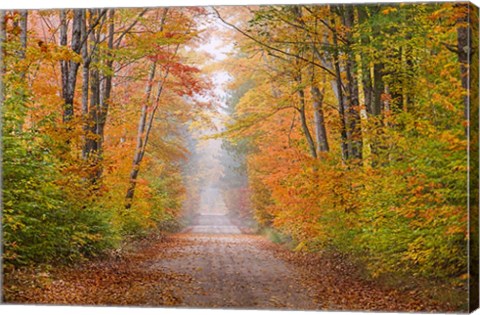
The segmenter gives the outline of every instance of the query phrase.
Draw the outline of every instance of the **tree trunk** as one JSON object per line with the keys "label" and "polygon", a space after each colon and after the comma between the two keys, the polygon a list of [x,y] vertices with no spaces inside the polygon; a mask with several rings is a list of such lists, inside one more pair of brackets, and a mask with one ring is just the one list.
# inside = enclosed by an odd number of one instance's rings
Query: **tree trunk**
{"label": "tree trunk", "polygon": [[[315,157],[317,156],[317,152],[325,152],[329,151],[329,147],[327,137],[324,119],[323,104],[323,94],[315,84],[314,79],[315,69],[311,69],[311,86],[310,90],[313,98],[314,115],[315,135],[316,144],[315,149]],[[321,64],[327,68],[326,61],[321,55],[315,44],[315,40],[307,30],[307,27],[302,18],[302,11],[301,6],[292,6],[292,11],[296,18],[296,20],[304,27],[306,37],[312,42],[311,47],[315,57],[319,60]],[[305,121],[306,130],[309,134],[308,127]],[[317,31],[316,25],[317,21],[315,21],[315,34]],[[302,125],[303,127],[303,120]]]}
{"label": "tree trunk", "polygon": [[336,78],[336,89],[338,93],[338,109],[340,117],[341,127],[341,142],[342,160],[345,161],[349,159],[348,141],[347,124],[345,112],[346,105],[345,102],[345,97],[343,89],[343,81],[342,83],[340,64],[338,49],[338,38],[336,30],[335,13],[334,7],[330,6],[332,32],[333,38],[334,49],[332,55]]}
{"label": "tree trunk", "polygon": [[[68,72],[69,64],[67,60],[60,60],[61,71],[62,91],[62,96],[64,100],[63,118],[65,123],[66,116],[66,112],[68,107],[66,97],[67,93],[68,79]],[[68,42],[68,38],[67,34],[68,30],[67,17],[67,10],[60,10],[60,25],[59,30],[60,28],[59,44],[65,48],[66,48]]]}
{"label": "tree trunk", "polygon": [[455,4],[462,10],[465,10],[465,16],[459,17],[457,31],[457,46],[461,71],[462,86],[465,90],[465,94],[463,99],[465,110],[465,118],[468,123],[465,128],[465,132],[469,145],[469,196],[468,205],[470,210],[468,215],[469,223],[469,274],[470,272],[468,285],[470,290],[469,309],[472,313],[479,305],[479,206],[479,108],[479,9],[470,3]]}
{"label": "tree trunk", "polygon": [[[145,102],[142,108],[138,126],[137,135],[136,147],[130,175],[130,183],[125,198],[125,209],[130,209],[132,205],[137,180],[140,169],[140,165],[144,155],[149,136],[152,126],[155,113],[157,109],[160,96],[163,90],[163,87],[169,73],[168,66],[163,78],[163,79],[159,84],[154,106],[153,106],[149,122],[147,123],[147,113],[151,100],[152,89],[156,71],[156,62],[152,62],[145,92]],[[168,11],[168,8],[165,8],[160,23],[160,31],[163,31],[163,27],[165,23]],[[175,53],[178,51],[179,43],[176,48]]]}
{"label": "tree trunk", "polygon": [[[20,48],[17,52],[19,62],[18,63],[18,69],[20,77],[20,81],[24,87],[20,91],[21,103],[20,107],[25,110],[25,104],[27,100],[26,89],[26,84],[27,65],[22,62],[26,57],[27,42],[28,22],[28,10],[20,10],[20,17],[19,21],[18,26],[20,30]],[[24,127],[24,119],[19,119],[18,124],[18,132],[21,133]]]}
{"label": "tree trunk", "polygon": [[[362,82],[364,98],[365,107],[368,115],[374,115],[374,93],[373,82],[370,65],[372,61],[370,55],[364,52],[360,53],[362,74]],[[359,24],[365,23],[368,19],[368,14],[366,6],[358,6],[358,16]],[[370,43],[370,39],[367,34],[360,37],[360,41],[361,47],[369,47]]]}
{"label": "tree trunk", "polygon": [[316,140],[317,152],[329,152],[329,147],[326,129],[324,116],[323,105],[323,101],[324,95],[317,86],[311,85],[311,92],[313,99],[314,117]]}
{"label": "tree trunk", "polygon": [[[79,63],[72,60],[61,60],[62,84],[62,96],[64,100],[63,118],[63,122],[67,123],[72,120],[74,113],[74,96],[78,69],[79,67]],[[82,10],[76,8],[74,11],[72,27],[71,48],[73,52],[80,54],[82,46],[81,43],[82,15]],[[68,30],[66,10],[61,10],[60,17],[61,22],[60,31],[60,45],[67,46],[67,32]]]}
{"label": "tree trunk", "polygon": [[375,63],[373,69],[373,73],[374,73],[373,77],[374,81],[373,94],[373,98],[372,115],[377,116],[381,114],[384,108],[383,107],[382,95],[384,92],[385,87],[384,85],[383,78],[383,74],[382,74],[384,67],[383,63]]}
{"label": "tree trunk", "polygon": [[468,112],[469,108],[469,99],[470,89],[469,85],[471,60],[472,52],[471,50],[472,46],[471,32],[470,9],[465,7],[469,5],[467,4],[464,3],[456,5],[459,10],[465,10],[457,20],[458,27],[457,28],[457,53],[460,65],[461,75],[461,82],[462,86],[465,91],[463,98],[464,108],[464,116],[467,121],[469,114]]}
{"label": "tree trunk", "polygon": [[[83,154],[84,159],[90,159],[92,170],[91,179],[93,183],[97,183],[102,176],[103,170],[101,163],[102,157],[105,124],[107,119],[109,100],[111,95],[113,74],[112,72],[113,60],[109,58],[103,62],[107,70],[106,75],[96,67],[91,69],[90,64],[93,60],[96,63],[102,62],[98,57],[96,53],[96,48],[104,39],[101,30],[105,22],[106,18],[105,12],[101,12],[97,9],[91,9],[90,28],[84,30],[86,34],[90,33],[90,42],[93,44],[89,55],[87,50],[88,45],[84,42],[84,76],[90,87],[90,106],[88,106],[88,86],[83,86],[84,94],[84,103],[86,106],[86,117],[84,125],[85,135],[86,133]],[[109,9],[108,19],[109,19],[107,40],[108,54],[110,58],[113,49],[114,31],[114,9]],[[100,27],[96,30],[97,22],[101,21]]]}
{"label": "tree trunk", "polygon": [[[114,18],[115,10],[110,8],[109,13],[109,22],[107,42],[108,47],[109,51],[108,53],[109,57],[105,63],[106,68],[108,72],[102,76],[103,84],[101,88],[100,99],[100,109],[96,133],[98,135],[99,141],[98,150],[99,158],[101,158],[102,149],[104,137],[104,131],[107,118],[111,94],[112,89],[113,69],[113,61],[111,58],[111,53],[113,49],[114,31]],[[99,175],[103,172],[99,170]]]}
{"label": "tree trunk", "polygon": [[[99,58],[96,52],[96,49],[100,43],[101,39],[101,27],[97,30],[94,21],[100,20],[100,11],[97,9],[91,9],[90,20],[90,26],[87,33],[89,33],[90,41],[92,45],[91,51],[86,60],[89,64],[90,103],[88,110],[88,116],[85,124],[86,134],[86,139],[83,151],[86,159],[90,159],[91,165],[94,169],[92,170],[91,179],[94,184],[97,180],[97,170],[101,144],[98,132],[98,128],[101,110],[101,75],[97,65],[99,62]],[[95,66],[91,67],[90,62],[94,62]],[[86,94],[88,90],[85,87]]]}
{"label": "tree trunk", "polygon": [[316,159],[317,155],[314,142],[310,132],[308,126],[305,113],[305,107],[303,106],[298,109],[298,110],[300,114],[301,122],[302,129],[307,141],[311,156]]}
{"label": "tree trunk", "polygon": [[[90,71],[90,95],[89,118],[89,128],[88,144],[89,142],[87,153],[88,151],[88,155],[92,154],[96,154],[98,147],[98,136],[96,132],[98,122],[100,106],[99,104],[100,100],[100,76],[98,68],[93,67]],[[96,57],[94,57],[93,62],[97,62]]]}
{"label": "tree trunk", "polygon": [[82,111],[83,129],[85,137],[84,141],[84,145],[82,151],[82,158],[87,160],[88,156],[88,147],[87,147],[89,127],[89,108],[88,104],[89,100],[89,90],[90,86],[89,82],[90,76],[90,60],[88,48],[87,29],[86,10],[83,10],[82,36],[82,57],[83,61],[82,68]]}
{"label": "tree trunk", "polygon": [[129,187],[126,194],[126,199],[125,208],[127,209],[131,208],[132,203],[136,186],[136,181],[138,177],[140,167],[140,163],[143,157],[143,140],[145,129],[147,114],[147,110],[150,102],[152,90],[153,82],[155,77],[156,69],[156,64],[157,63],[153,62],[150,69],[149,76],[145,92],[146,97],[143,107],[142,105],[141,113],[138,126],[137,135],[136,147],[133,162],[132,169],[129,180],[130,182]]}
{"label": "tree trunk", "polygon": [[[349,146],[349,153],[353,158],[362,159],[363,151],[363,143],[361,129],[361,119],[359,111],[359,96],[357,79],[354,72],[356,67],[355,57],[352,51],[351,47],[347,47],[347,57],[345,70],[348,82],[347,81],[348,99],[348,108],[346,111],[348,125],[347,126],[347,134],[350,133]],[[345,5],[343,18],[344,24],[347,30],[346,35],[347,41],[349,46],[353,44],[353,37],[352,32],[354,25],[354,10],[352,5]]]}
{"label": "tree trunk", "polygon": [[366,111],[369,115],[373,115],[374,111],[374,106],[373,87],[371,75],[370,70],[370,68],[366,59],[362,59],[362,82],[364,98],[365,107]]}
{"label": "tree trunk", "polygon": [[[100,75],[100,81],[101,83],[98,88],[99,97],[98,102],[98,108],[95,127],[94,131],[96,144],[95,145],[96,152],[95,158],[96,168],[94,176],[95,181],[98,181],[102,177],[103,169],[101,163],[103,151],[104,133],[108,112],[112,88],[113,70],[113,60],[109,58],[105,61],[105,67],[108,73]],[[108,20],[109,18],[107,41],[107,46],[109,50],[108,55],[110,57],[113,49],[114,31],[114,9],[109,9],[109,13]]]}
{"label": "tree trunk", "polygon": [[[86,148],[86,154],[87,158],[92,158],[92,166],[95,166],[96,162],[96,156],[98,149],[98,137],[96,132],[98,121],[100,101],[100,74],[97,64],[99,60],[95,50],[100,40],[100,30],[96,30],[92,24],[95,19],[98,18],[99,9],[91,9],[90,14],[90,27],[89,31],[92,48],[90,53],[89,60],[96,66],[90,68],[89,80],[90,88],[90,103],[89,107],[87,140],[85,144]],[[92,173],[92,182],[95,176]]]}
{"label": "tree trunk", "polygon": [[20,59],[25,59],[26,55],[27,41],[28,21],[28,11],[26,10],[21,10],[20,12],[21,16],[20,23],[21,33],[20,37],[21,49],[19,53]]}
{"label": "tree trunk", "polygon": [[[297,109],[300,115],[301,120],[301,124],[304,135],[307,141],[311,156],[316,159],[317,158],[317,154],[315,144],[312,136],[309,129],[305,112],[305,94],[303,89],[298,89],[297,93],[299,97],[300,107],[298,108]],[[299,86],[300,84],[301,86],[302,80],[300,75],[295,78],[295,79]]]}

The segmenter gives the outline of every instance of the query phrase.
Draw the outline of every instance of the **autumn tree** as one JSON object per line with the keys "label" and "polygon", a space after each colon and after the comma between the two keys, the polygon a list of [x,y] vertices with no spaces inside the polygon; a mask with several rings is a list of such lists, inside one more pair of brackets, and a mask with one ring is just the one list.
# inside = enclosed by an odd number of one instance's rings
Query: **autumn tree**
{"label": "autumn tree", "polygon": [[[252,8],[243,13],[244,23],[230,21],[235,14],[217,9],[216,15],[238,34],[237,41],[252,68],[236,75],[237,84],[254,79],[255,84],[239,101],[225,134],[234,143],[246,138],[253,149],[246,156],[252,204],[256,218],[269,228],[275,228],[293,237],[302,249],[309,246],[312,250],[330,248],[365,257],[364,262],[373,277],[395,273],[399,268],[428,278],[434,275],[452,282],[465,280],[466,257],[465,218],[461,213],[467,197],[460,185],[466,181],[466,141],[464,131],[465,88],[462,84],[466,67],[458,53],[457,44],[468,25],[460,21],[464,16],[450,4],[434,5],[343,5],[315,6],[275,6]],[[323,131],[318,107],[319,99],[323,107]],[[300,104],[297,118],[288,108]],[[240,61],[230,61],[239,68]],[[320,158],[312,160],[314,151]]]}
{"label": "autumn tree", "polygon": [[[89,9],[30,11],[26,12],[2,11],[4,24],[1,32],[3,93],[2,106],[4,123],[2,127],[4,145],[3,156],[4,236],[5,260],[9,267],[34,263],[64,263],[91,256],[118,245],[124,236],[177,226],[184,193],[182,174],[179,162],[187,158],[188,153],[179,130],[199,113],[202,102],[195,100],[194,95],[208,88],[205,80],[200,80],[197,68],[183,57],[183,47],[196,45],[196,18],[204,9],[174,10],[169,13],[168,27],[159,30],[158,20],[169,11],[161,9]],[[157,64],[152,90],[151,102],[145,108],[145,131],[142,135],[141,163],[152,172],[134,178],[139,201],[125,214],[125,193],[131,185],[129,175],[136,146],[133,117],[138,115],[142,107],[140,86],[145,86],[144,78],[152,61]]]}

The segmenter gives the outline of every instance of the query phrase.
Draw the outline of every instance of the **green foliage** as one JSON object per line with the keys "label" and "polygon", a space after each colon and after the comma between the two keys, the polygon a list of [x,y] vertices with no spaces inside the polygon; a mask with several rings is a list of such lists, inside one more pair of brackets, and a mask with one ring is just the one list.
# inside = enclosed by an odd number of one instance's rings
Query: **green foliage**
{"label": "green foliage", "polygon": [[292,247],[291,242],[292,244],[292,238],[288,235],[284,234],[277,230],[273,228],[269,227],[262,229],[262,234],[266,235],[267,238],[274,243],[279,244],[286,244]]}
{"label": "green foliage", "polygon": [[183,204],[184,194],[184,189],[181,184],[182,180],[180,171],[173,166],[169,171],[154,179],[151,185],[154,195],[152,199],[153,206],[152,211],[152,218],[155,222],[158,229],[168,232],[172,232],[176,231],[180,228],[180,224],[178,220]]}
{"label": "green foliage", "polygon": [[[57,157],[65,152],[65,147],[43,131],[54,126],[56,118],[54,115],[46,115],[34,123],[26,123],[27,117],[32,113],[30,92],[20,74],[15,55],[9,54],[7,71],[4,80],[5,100],[2,107],[2,166],[3,176],[2,180],[3,208],[3,257],[7,267],[40,263],[74,262],[85,257],[92,257],[113,246],[118,239],[115,231],[111,225],[111,212],[96,207],[92,199],[87,197],[91,192],[84,178],[68,171],[69,165]],[[15,48],[14,40],[10,45],[6,45],[7,51]],[[65,183],[72,185],[61,185]]]}
{"label": "green foliage", "polygon": [[[171,232],[177,231],[181,226],[179,219],[180,213],[183,205],[184,195],[184,188],[182,185],[181,171],[175,166],[171,166],[156,173],[146,175],[146,180],[139,188],[139,197],[134,203],[131,209],[127,210],[117,203],[117,197],[113,196],[111,198],[118,208],[115,212],[116,214],[116,225],[122,235],[139,237],[144,236],[154,231]],[[120,194],[124,191],[120,189]]]}
{"label": "green foliage", "polygon": [[408,135],[404,138],[397,142],[398,146],[393,154],[389,152],[389,158],[394,161],[387,166],[378,169],[373,176],[369,176],[366,182],[366,191],[375,192],[362,195],[364,204],[359,220],[365,223],[357,236],[361,247],[372,257],[371,268],[373,274],[379,274],[384,271],[410,270],[419,275],[425,276],[434,275],[438,277],[460,276],[466,270],[467,254],[465,246],[466,240],[466,214],[464,210],[466,197],[466,156],[463,149],[452,149],[450,141],[463,142],[462,137],[448,137],[448,143],[439,135]]}
{"label": "green foliage", "polygon": [[3,154],[3,219],[4,259],[7,264],[28,264],[33,262],[50,263],[56,261],[74,261],[81,257],[95,255],[114,244],[115,236],[111,230],[109,212],[94,208],[85,201],[83,206],[66,199],[64,191],[56,183],[62,176],[56,168],[55,160],[43,146],[44,142],[25,132],[20,135],[14,135],[8,130],[9,122],[4,121]]}

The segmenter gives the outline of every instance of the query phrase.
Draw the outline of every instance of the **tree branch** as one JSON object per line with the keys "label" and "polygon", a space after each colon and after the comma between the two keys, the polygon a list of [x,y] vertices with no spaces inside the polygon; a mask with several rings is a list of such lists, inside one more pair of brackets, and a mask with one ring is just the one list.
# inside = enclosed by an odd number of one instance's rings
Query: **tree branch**
{"label": "tree branch", "polygon": [[138,23],[140,18],[144,16],[149,9],[147,8],[145,8],[136,18],[134,22],[124,31],[121,34],[117,39],[115,42],[116,49],[117,48],[118,48],[124,36]]}
{"label": "tree branch", "polygon": [[108,9],[102,9],[101,13],[99,15],[96,20],[91,24],[93,25],[89,25],[89,28],[87,32],[82,40],[80,44],[80,46],[84,46],[83,45],[86,41],[93,30],[99,23],[105,14],[107,13]]}
{"label": "tree branch", "polygon": [[277,52],[285,55],[293,57],[297,59],[309,63],[307,64],[312,64],[322,69],[334,77],[336,77],[335,73],[331,71],[331,70],[317,63],[307,59],[295,54],[290,53],[269,45],[263,42],[249,34],[223,19],[220,14],[215,8],[212,9],[216,12],[218,18],[225,24],[230,27],[234,29],[243,35],[247,37],[262,46],[266,48]]}

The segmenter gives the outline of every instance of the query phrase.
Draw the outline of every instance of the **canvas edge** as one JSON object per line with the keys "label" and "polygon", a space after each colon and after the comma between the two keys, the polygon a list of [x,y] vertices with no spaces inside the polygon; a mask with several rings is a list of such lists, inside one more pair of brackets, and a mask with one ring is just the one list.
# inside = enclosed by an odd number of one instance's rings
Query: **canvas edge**
{"label": "canvas edge", "polygon": [[478,49],[479,37],[479,8],[471,2],[469,4],[469,23],[471,43],[470,51],[471,53],[471,61],[469,75],[469,140],[469,202],[469,218],[468,222],[469,226],[468,230],[469,236],[469,285],[469,312],[475,311],[479,306],[479,144],[479,61],[479,53]]}

